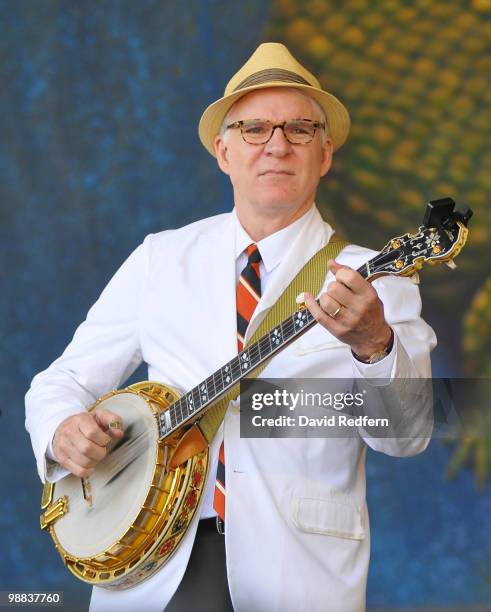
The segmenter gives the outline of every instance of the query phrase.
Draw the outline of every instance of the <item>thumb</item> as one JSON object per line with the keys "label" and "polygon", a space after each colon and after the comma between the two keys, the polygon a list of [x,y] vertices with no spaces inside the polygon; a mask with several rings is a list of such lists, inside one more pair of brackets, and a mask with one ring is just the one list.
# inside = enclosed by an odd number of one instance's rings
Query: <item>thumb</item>
{"label": "thumb", "polygon": [[95,411],[94,416],[97,423],[102,430],[109,435],[115,437],[121,437],[124,433],[123,422],[122,418],[118,415],[110,411],[103,409]]}

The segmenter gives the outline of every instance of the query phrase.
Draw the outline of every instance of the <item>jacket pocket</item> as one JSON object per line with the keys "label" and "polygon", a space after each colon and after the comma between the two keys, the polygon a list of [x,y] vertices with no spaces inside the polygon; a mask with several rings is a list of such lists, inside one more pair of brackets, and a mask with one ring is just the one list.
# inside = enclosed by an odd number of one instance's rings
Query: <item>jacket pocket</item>
{"label": "jacket pocket", "polygon": [[294,497],[292,501],[292,519],[297,528],[305,532],[327,535],[356,540],[363,540],[365,536],[363,508],[358,505],[345,503],[328,499],[301,497]]}

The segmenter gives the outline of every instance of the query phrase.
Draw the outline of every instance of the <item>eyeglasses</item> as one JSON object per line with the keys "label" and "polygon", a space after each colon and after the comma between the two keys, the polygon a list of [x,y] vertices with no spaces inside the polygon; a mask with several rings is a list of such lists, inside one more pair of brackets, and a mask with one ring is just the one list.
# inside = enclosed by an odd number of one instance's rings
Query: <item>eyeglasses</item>
{"label": "eyeglasses", "polygon": [[316,130],[325,128],[325,124],[320,122],[306,119],[299,119],[287,121],[279,124],[274,124],[268,120],[254,119],[249,120],[237,121],[227,126],[226,129],[235,129],[240,128],[243,140],[247,143],[252,144],[259,145],[267,143],[271,138],[276,128],[281,128],[286,139],[292,144],[308,144],[313,140]]}

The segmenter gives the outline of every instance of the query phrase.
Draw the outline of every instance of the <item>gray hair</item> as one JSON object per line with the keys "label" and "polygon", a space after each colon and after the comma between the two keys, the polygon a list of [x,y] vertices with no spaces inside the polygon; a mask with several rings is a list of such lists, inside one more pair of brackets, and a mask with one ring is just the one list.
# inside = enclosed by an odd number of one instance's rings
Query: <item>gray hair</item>
{"label": "gray hair", "polygon": [[[290,87],[285,87],[284,90],[289,91],[294,91],[298,93],[309,100],[315,115],[317,115],[317,120],[323,123],[325,127],[321,129],[322,141],[324,145],[329,135],[329,126],[326,114],[324,110],[317,100],[306,93],[296,88]],[[229,109],[222,123],[219,133],[222,139],[226,142],[228,135],[227,125],[230,125],[230,115],[235,104],[238,100]]]}

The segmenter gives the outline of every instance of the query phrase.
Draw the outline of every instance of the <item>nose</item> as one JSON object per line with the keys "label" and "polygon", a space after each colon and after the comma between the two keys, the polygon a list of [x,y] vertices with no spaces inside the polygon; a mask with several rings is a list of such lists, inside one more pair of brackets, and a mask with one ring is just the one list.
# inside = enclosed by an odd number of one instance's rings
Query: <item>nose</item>
{"label": "nose", "polygon": [[265,145],[265,152],[269,154],[281,157],[289,153],[292,145],[286,138],[284,134],[283,130],[280,126],[274,127],[273,133],[269,141]]}

